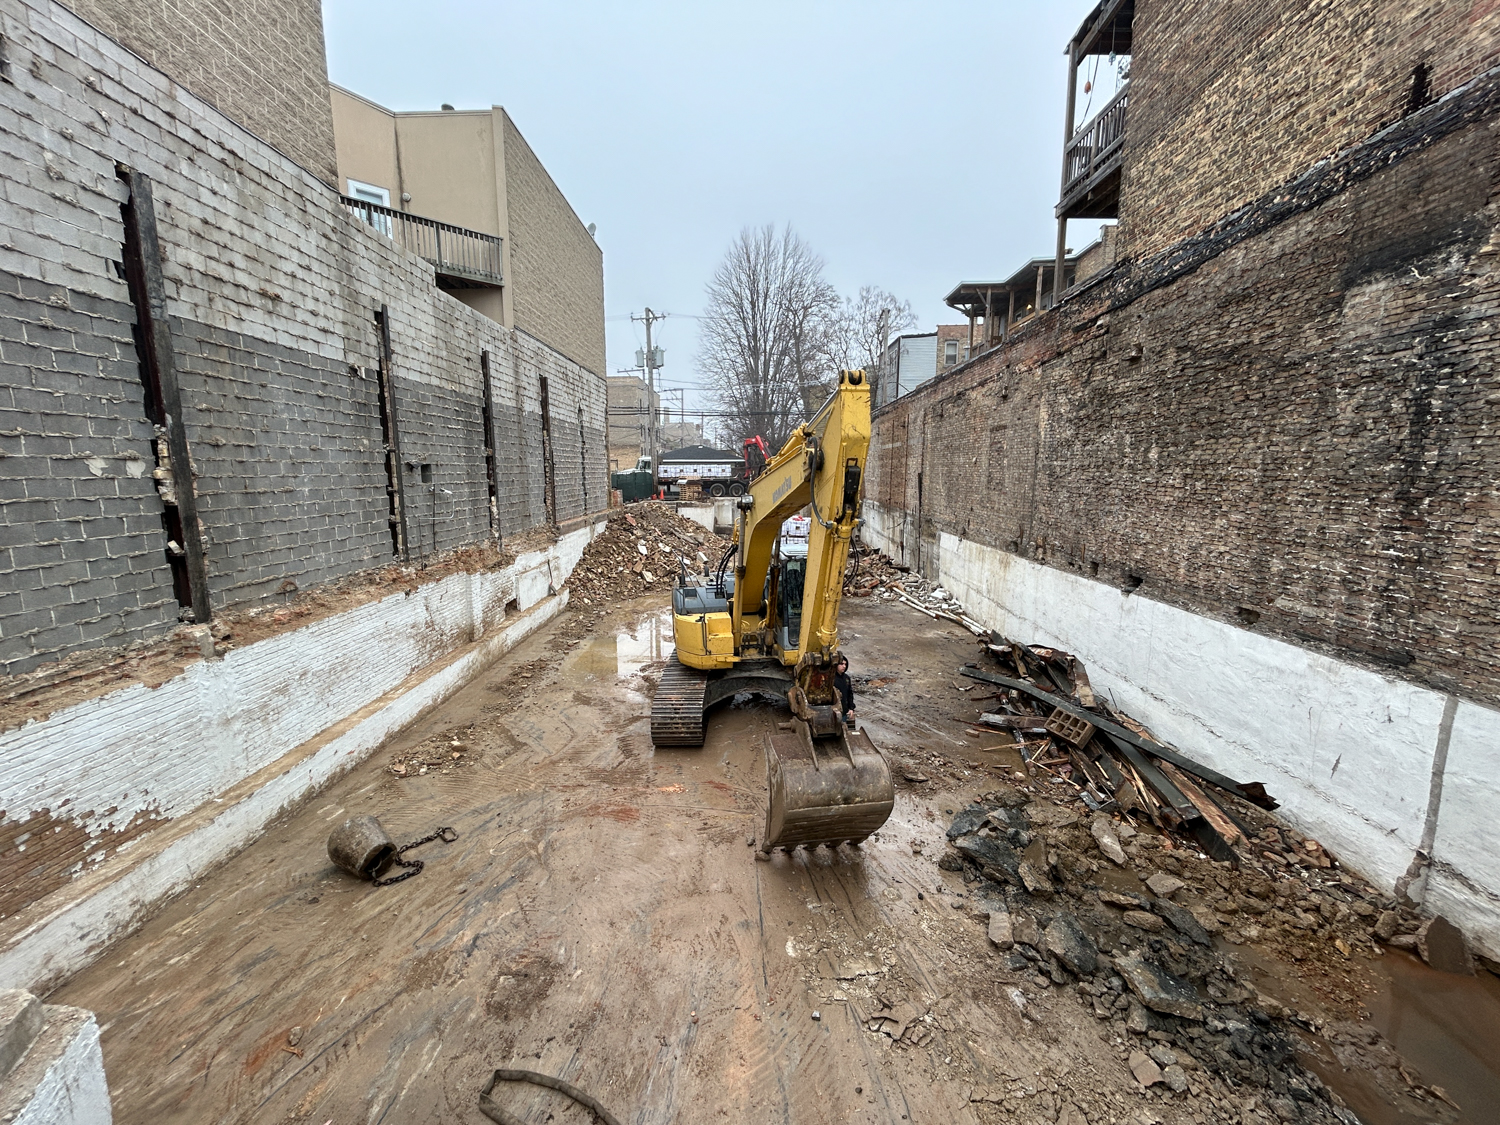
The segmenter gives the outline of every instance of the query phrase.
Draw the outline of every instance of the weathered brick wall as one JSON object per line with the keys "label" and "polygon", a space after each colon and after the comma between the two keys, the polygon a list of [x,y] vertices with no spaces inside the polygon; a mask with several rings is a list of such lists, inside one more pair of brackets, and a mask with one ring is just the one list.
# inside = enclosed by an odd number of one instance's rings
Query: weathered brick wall
{"label": "weathered brick wall", "polygon": [[88,22],[293,159],[330,185],[336,182],[336,164],[321,10],[318,0],[251,0],[230,4],[194,0],[69,0],[68,6]]}
{"label": "weathered brick wall", "polygon": [[[435,287],[431,269],[343,211],[332,191],[295,163],[62,9],[14,0],[4,18],[11,82],[0,83],[0,299],[0,537],[0,667],[14,673],[84,647],[148,639],[177,621],[160,501],[150,479],[153,455],[132,331],[134,312],[117,266],[123,252],[121,161],[152,177],[185,424],[199,493],[210,591],[216,609],[274,595],[288,578],[302,587],[392,560],[378,401],[376,311],[389,310],[402,453],[411,558],[490,537],[482,429],[480,352],[490,351],[502,534],[512,534],[545,521],[539,377],[548,375],[558,471],[558,520],[605,507],[604,381],[540,342],[475,313]],[[578,449],[593,459],[586,489]],[[432,466],[431,484],[420,481],[421,464]]]}
{"label": "weathered brick wall", "polygon": [[602,251],[506,113],[503,143],[505,156],[511,286],[515,325],[601,377],[606,376],[603,310]]}
{"label": "weathered brick wall", "polygon": [[1006,345],[884,409],[876,418],[867,496],[904,522],[908,557],[930,567],[935,536],[943,531],[1052,566],[1138,589],[1146,596],[1487,703],[1500,700],[1500,388],[1500,292],[1496,138],[1500,128],[1500,82],[1486,77],[1458,98],[1357,149],[1349,161],[1273,191],[1208,240],[1178,244],[1157,258],[1125,264],[1114,276],[1018,330]]}
{"label": "weathered brick wall", "polygon": [[1325,157],[1364,140],[1405,113],[1418,64],[1428,68],[1430,96],[1436,99],[1500,62],[1500,8],[1493,4],[1405,2],[1276,0],[1270,3],[1185,4],[1171,0],[1144,0],[1136,5],[1126,160],[1121,203],[1122,250],[1143,257],[1199,230]]}

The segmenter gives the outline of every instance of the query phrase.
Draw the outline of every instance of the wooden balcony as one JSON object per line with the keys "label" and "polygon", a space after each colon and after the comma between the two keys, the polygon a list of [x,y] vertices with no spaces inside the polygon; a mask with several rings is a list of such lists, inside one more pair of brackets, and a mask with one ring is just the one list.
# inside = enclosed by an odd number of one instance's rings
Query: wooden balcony
{"label": "wooden balcony", "polygon": [[1064,178],[1060,201],[1055,210],[1056,218],[1118,218],[1120,175],[1123,158],[1129,88],[1128,83],[1088,122],[1077,130],[1064,148]]}

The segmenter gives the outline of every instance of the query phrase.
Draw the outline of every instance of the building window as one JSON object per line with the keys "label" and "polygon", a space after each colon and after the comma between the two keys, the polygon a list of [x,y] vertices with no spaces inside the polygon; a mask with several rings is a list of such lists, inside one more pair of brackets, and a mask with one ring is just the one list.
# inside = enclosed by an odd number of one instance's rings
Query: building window
{"label": "building window", "polygon": [[[388,189],[349,179],[347,183],[349,196],[354,199],[387,208],[390,204],[390,194]],[[366,210],[359,216],[372,226],[388,236],[392,236],[391,217]]]}
{"label": "building window", "polygon": [[383,188],[350,179],[347,182],[349,195],[354,198],[377,204],[386,207],[390,206],[390,195],[388,189]]}
{"label": "building window", "polygon": [[959,342],[956,340],[947,340],[944,346],[944,362],[945,366],[949,366],[953,365],[958,361],[959,349]]}

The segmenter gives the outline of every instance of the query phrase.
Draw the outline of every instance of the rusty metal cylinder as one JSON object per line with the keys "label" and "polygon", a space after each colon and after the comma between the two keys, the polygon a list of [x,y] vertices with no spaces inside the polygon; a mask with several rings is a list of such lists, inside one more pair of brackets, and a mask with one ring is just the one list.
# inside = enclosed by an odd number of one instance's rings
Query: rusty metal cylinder
{"label": "rusty metal cylinder", "polygon": [[327,844],[328,856],[336,866],[359,878],[373,880],[381,877],[398,857],[398,848],[375,816],[363,815],[347,820],[330,834]]}

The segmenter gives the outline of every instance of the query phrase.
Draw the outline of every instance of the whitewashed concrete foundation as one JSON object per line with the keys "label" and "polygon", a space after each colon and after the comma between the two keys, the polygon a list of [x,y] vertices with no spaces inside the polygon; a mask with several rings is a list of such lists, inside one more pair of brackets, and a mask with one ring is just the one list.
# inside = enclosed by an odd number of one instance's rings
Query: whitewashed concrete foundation
{"label": "whitewashed concrete foundation", "polygon": [[1093,686],[1181,751],[1231,776],[1264,782],[1292,826],[1320,840],[1351,867],[1388,892],[1424,856],[1410,895],[1463,928],[1478,949],[1500,959],[1500,857],[1495,824],[1500,815],[1500,712],[1311,652],[1305,649],[951,535],[918,546],[906,515],[865,502],[862,540],[906,565],[918,566],[954,594],[977,620],[1015,640],[1059,646],[1086,663]]}
{"label": "whitewashed concrete foundation", "polygon": [[107,943],[133,930],[158,901],[183,889],[252,840],[272,818],[355,764],[426,710],[455,692],[567,605],[566,592],[557,593],[590,540],[605,529],[602,521],[570,533],[545,550],[529,552],[504,569],[456,575],[381,599],[193,665],[155,690],[135,684],[0,735],[0,807],[17,820],[64,808],[115,810],[85,822],[92,834],[123,827],[144,813],[166,823],[125,845],[54,893],[0,923],[0,987],[45,991],[89,963]]}
{"label": "whitewashed concrete foundation", "polygon": [[12,1125],[111,1125],[112,1114],[100,1042],[100,1029],[92,1013],[79,1008],[43,1004],[32,995],[16,992],[0,992],[0,1036],[5,1044],[0,1059],[0,1121]]}

